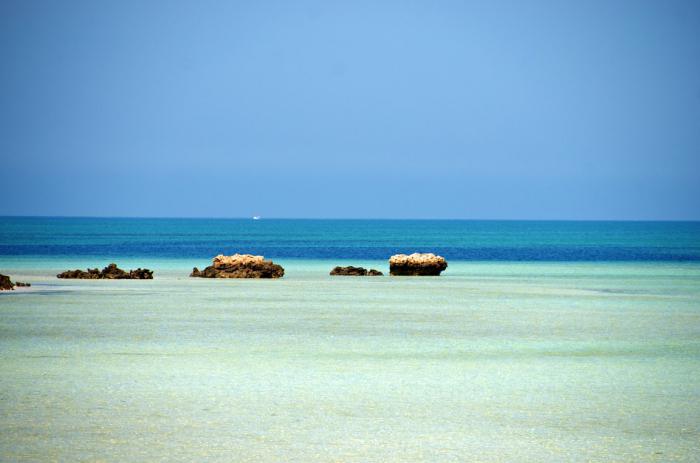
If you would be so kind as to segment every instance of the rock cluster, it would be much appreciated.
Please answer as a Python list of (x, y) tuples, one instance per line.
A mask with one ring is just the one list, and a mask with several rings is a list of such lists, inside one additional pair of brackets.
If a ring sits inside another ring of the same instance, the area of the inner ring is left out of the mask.
[(229, 256), (219, 255), (213, 258), (212, 265), (200, 271), (196, 266), (190, 275), (191, 277), (214, 278), (279, 278), (284, 275), (284, 271), (283, 267), (270, 261), (265, 260), (263, 256), (258, 256), (246, 254), (236, 254)]
[(357, 267), (351, 266), (343, 267), (337, 266), (331, 270), (330, 275), (337, 276), (381, 276), (384, 274), (378, 270), (372, 269), (368, 270), (362, 267)]
[(437, 276), (448, 267), (447, 262), (443, 257), (430, 253), (415, 253), (410, 255), (400, 254), (394, 255), (389, 259), (390, 269), (391, 276)]
[(96, 268), (85, 271), (77, 269), (78, 270), (68, 270), (57, 275), (58, 278), (69, 279), (153, 279), (153, 271), (139, 268), (128, 272), (118, 268), (116, 264), (112, 263), (100, 271)]
[(0, 291), (5, 290), (12, 290), (14, 289), (14, 285), (8, 276), (0, 274)]
[(9, 276), (4, 275), (0, 274), (0, 291), (7, 290), (14, 290), (15, 287), (30, 287), (31, 285), (30, 283), (22, 282), (17, 281), (13, 283)]

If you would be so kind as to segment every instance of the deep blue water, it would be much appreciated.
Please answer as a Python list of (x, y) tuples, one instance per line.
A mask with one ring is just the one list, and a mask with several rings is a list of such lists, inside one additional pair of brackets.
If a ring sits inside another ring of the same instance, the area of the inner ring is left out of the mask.
[(386, 259), (394, 253), (434, 252), (453, 260), (530, 261), (700, 261), (700, 222), (618, 222), (516, 221), (402, 220), (364, 220), (206, 219), (79, 218), (0, 217), (0, 256), (73, 256), (207, 258), (220, 253), (231, 254), (236, 252), (260, 254), (273, 258), (333, 259), (338, 258)]

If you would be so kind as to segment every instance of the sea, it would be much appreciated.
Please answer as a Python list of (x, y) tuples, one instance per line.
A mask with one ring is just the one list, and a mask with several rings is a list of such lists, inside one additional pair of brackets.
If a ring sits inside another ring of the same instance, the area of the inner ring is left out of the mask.
[[(402, 220), (179, 219), (0, 217), (0, 273), (33, 286), (0, 293), (0, 462), (700, 462), (700, 222), (655, 222)], [(286, 268), (284, 278), (272, 280), (213, 280), (188, 277), (193, 267), (203, 268), (219, 253), (261, 254)], [(394, 253), (432, 252), (444, 256), (450, 265), (440, 277), (390, 277), (387, 259)], [(112, 262), (125, 269), (144, 267), (154, 270), (154, 280), (61, 280), (55, 274), (69, 269), (103, 267)], [(328, 272), (337, 265), (363, 266), (385, 272), (381, 277), (333, 277)]]

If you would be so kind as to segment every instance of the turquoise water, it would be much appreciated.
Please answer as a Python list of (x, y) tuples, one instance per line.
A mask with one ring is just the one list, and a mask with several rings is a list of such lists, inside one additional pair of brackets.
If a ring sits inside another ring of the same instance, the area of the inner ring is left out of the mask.
[(0, 218), (0, 256), (62, 256), (165, 258), (206, 258), (221, 253), (245, 252), (277, 258), (328, 259), (369, 259), (386, 260), (391, 254), (424, 250), (438, 253), (450, 260), (523, 261), (700, 261), (700, 222), (592, 222), (409, 220), (309, 220), (181, 219), (19, 218)]
[[(0, 271), (34, 286), (0, 295), (0, 461), (222, 461), (320, 462), (333, 461), (635, 462), (700, 461), (700, 269), (695, 224), (632, 224), (635, 240), (623, 232), (630, 224), (594, 225), (571, 223), (508, 223), (500, 237), (497, 224), (479, 224), (479, 233), (463, 223), (420, 222), (404, 224), (407, 233), (398, 233), (400, 222), (388, 221), (391, 232), (382, 239), (382, 223), (361, 223), (354, 239), (346, 224), (325, 223), (323, 237), (299, 246), (308, 223), (292, 224), (265, 244), (253, 242), (248, 249), (287, 249), (272, 256), (286, 267), (283, 280), (211, 280), (187, 278), (192, 266), (207, 264), (212, 243), (228, 253), (245, 240), (217, 229), (216, 222), (195, 223), (196, 232), (170, 236), (188, 228), (177, 221), (160, 229), (149, 226), (125, 239), (135, 229), (107, 220), (83, 233), (68, 219), (57, 219), (59, 226), (33, 218), (24, 230), (13, 220), (0, 219)], [(359, 264), (388, 271), (386, 259), (347, 254), (347, 245), (385, 250), (430, 246), (445, 237), (443, 248), (454, 252), (447, 271), (439, 278), (332, 278), (327, 273), (336, 264)], [(101, 281), (57, 280), (54, 273), (68, 268), (104, 265), (113, 259), (124, 268), (145, 266), (156, 270), (153, 281)], [(500, 251), (518, 248), (540, 253), (536, 259), (502, 260)], [(309, 249), (319, 242), (333, 257), (302, 258), (299, 248)], [(470, 251), (497, 249), (482, 260), (467, 259)], [(461, 229), (488, 242), (468, 241), (457, 232)], [(180, 249), (181, 255), (159, 255), (156, 249)]]

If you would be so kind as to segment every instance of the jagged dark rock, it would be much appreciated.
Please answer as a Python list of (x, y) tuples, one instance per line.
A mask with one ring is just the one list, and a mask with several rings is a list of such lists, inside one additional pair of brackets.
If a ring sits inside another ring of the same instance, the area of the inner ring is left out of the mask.
[(390, 275), (395, 276), (438, 276), (447, 268), (448, 264), (444, 258), (431, 253), (415, 253), (410, 255), (400, 254), (391, 256), (389, 261), (390, 267)]
[(367, 270), (362, 267), (347, 266), (345, 267), (337, 266), (330, 271), (330, 275), (337, 276), (335, 275), (348, 276), (367, 276)]
[(235, 254), (231, 256), (218, 255), (212, 259), (212, 265), (200, 271), (196, 266), (190, 275), (191, 277), (210, 278), (281, 278), (284, 274), (284, 268), (281, 266), (265, 259), (261, 256)]
[(345, 267), (337, 266), (331, 270), (330, 275), (335, 276), (380, 276), (384, 274), (378, 270), (372, 269), (368, 270), (362, 267), (347, 266)]
[(153, 271), (146, 269), (137, 268), (136, 270), (130, 270), (129, 273), (129, 277), (127, 278), (134, 279), (153, 279)]
[(12, 282), (8, 276), (0, 274), (0, 291), (5, 290), (13, 290), (15, 285)]
[(15, 286), (18, 287), (31, 287), (31, 283), (25, 282), (21, 282), (17, 281), (16, 283), (15, 281)]
[(100, 271), (96, 268), (85, 271), (77, 269), (75, 270), (68, 270), (57, 275), (58, 278), (67, 279), (153, 279), (153, 271), (139, 268), (128, 272), (118, 268), (116, 264), (112, 263)]
[(98, 279), (102, 278), (99, 270), (96, 268), (94, 269), (89, 269), (85, 271), (77, 269), (75, 270), (68, 270), (61, 273), (57, 275), (57, 278), (70, 279)]

